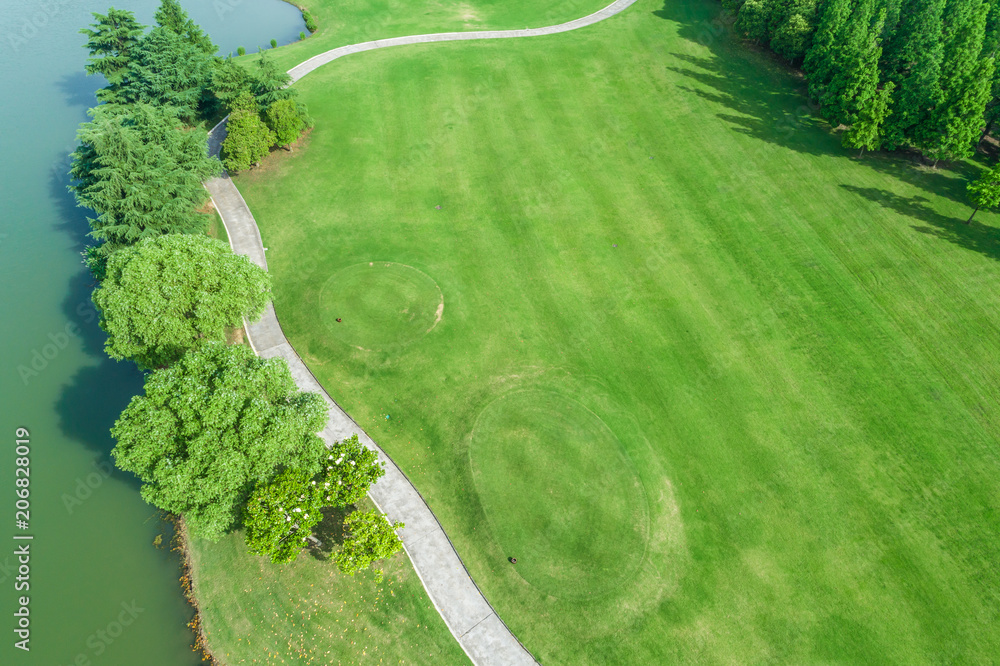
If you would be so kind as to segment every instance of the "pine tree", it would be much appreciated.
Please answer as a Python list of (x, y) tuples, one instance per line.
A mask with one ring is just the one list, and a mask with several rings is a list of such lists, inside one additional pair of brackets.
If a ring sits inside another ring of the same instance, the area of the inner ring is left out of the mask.
[(133, 57), (121, 81), (100, 91), (97, 97), (103, 102), (124, 104), (146, 103), (177, 108), (181, 118), (192, 124), (198, 116), (200, 108), (211, 95), (207, 90), (210, 84), (213, 58), (207, 55), (175, 33), (165, 27), (157, 27), (150, 31), (133, 51)]
[(882, 129), (886, 120), (892, 113), (890, 108), (892, 92), (895, 86), (892, 82), (888, 82), (883, 89), (868, 97), (859, 109), (858, 120), (844, 134), (842, 140), (844, 146), (860, 149), (859, 157), (867, 150), (871, 151), (876, 150), (882, 145)]
[(882, 50), (879, 42), (885, 15), (882, 9), (876, 15), (874, 0), (862, 0), (849, 19), (842, 32), (842, 39), (834, 51), (834, 59), (839, 65), (820, 100), (823, 115), (834, 125), (851, 125), (856, 122), (860, 109), (876, 92), (879, 78), (878, 65)]
[(154, 15), (154, 19), (158, 25), (167, 29), (179, 36), (205, 54), (216, 54), (217, 48), (206, 33), (196, 24), (189, 17), (177, 0), (161, 0), (161, 4)]
[(820, 100), (825, 96), (826, 90), (840, 66), (838, 58), (842, 35), (852, 10), (852, 0), (828, 0), (824, 5), (818, 27), (813, 37), (812, 45), (806, 53), (803, 67), (809, 82), (809, 94), (813, 99)]
[(217, 62), (213, 69), (211, 80), (211, 90), (222, 105), (231, 111), (233, 101), (239, 96), (244, 93), (252, 94), (252, 79), (249, 73), (245, 69), (230, 58), (226, 58)]
[(142, 38), (144, 27), (136, 21), (132, 12), (111, 8), (106, 16), (93, 12), (95, 22), (91, 28), (84, 28), (80, 32), (89, 38), (86, 45), (91, 55), (86, 66), (87, 74), (101, 74), (112, 84), (119, 82), (130, 62), (132, 54)]
[(919, 143), (917, 136), (927, 124), (930, 112), (940, 101), (940, 69), (943, 58), (943, 44), (942, 37), (944, 0), (913, 0), (901, 15), (898, 28), (887, 44), (884, 55), (884, 65), (885, 77), (896, 84), (893, 102), (893, 114), (885, 126), (885, 143), (888, 148), (894, 148), (907, 143)]
[(936, 163), (942, 159), (958, 159), (971, 155), (980, 131), (994, 73), (993, 57), (981, 57), (986, 23), (989, 7), (980, 0), (954, 0), (947, 8), (944, 35), (944, 56), (941, 67), (941, 94), (940, 101), (917, 132), (916, 145)]
[(74, 153), (70, 174), (74, 180), (71, 187), (80, 205), (94, 210), (98, 216), (90, 220), (93, 238), (103, 242), (99, 253), (106, 254), (119, 247), (132, 244), (143, 238), (168, 233), (189, 233), (202, 230), (205, 218), (195, 211), (208, 199), (201, 181), (220, 172), (219, 163), (207, 155), (207, 137), (204, 130), (183, 131), (181, 122), (171, 110), (139, 104), (130, 106), (103, 105), (91, 110), (92, 121), (82, 125), (78, 135), (81, 144)]
[(283, 99), (289, 99), (297, 95), (297, 90), (288, 87), (291, 82), (291, 77), (285, 72), (281, 71), (265, 52), (261, 51), (257, 63), (257, 68), (253, 75), (253, 93), (261, 111), (276, 101)]

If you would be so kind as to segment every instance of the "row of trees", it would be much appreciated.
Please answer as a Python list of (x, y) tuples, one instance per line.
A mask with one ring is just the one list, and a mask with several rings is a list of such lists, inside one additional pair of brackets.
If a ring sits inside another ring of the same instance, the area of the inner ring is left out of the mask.
[(972, 154), (978, 141), (989, 131), (1000, 113), (1000, 76), (994, 63), (1000, 43), (1000, 2), (996, 0), (722, 0), (727, 10), (736, 16), (735, 29), (754, 41), (765, 44), (794, 63), (801, 63), (809, 83), (809, 94), (819, 103), (822, 115), (835, 126), (847, 126), (844, 144), (863, 150), (914, 148), (933, 161), (961, 159)]
[[(226, 344), (227, 332), (261, 315), (271, 297), (268, 273), (220, 242), (202, 234), (204, 216), (197, 211), (208, 199), (201, 182), (222, 170), (218, 161), (207, 154), (207, 133), (197, 125), (221, 109), (232, 111), (238, 138), (240, 122), (255, 118), (277, 142), (292, 143), (309, 120), (286, 87), (288, 79), (263, 55), (254, 72), (213, 56), (216, 47), (174, 0), (163, 0), (149, 33), (128, 12), (112, 9), (88, 29), (89, 73), (102, 74), (109, 82), (79, 133), (80, 145), (73, 156), (71, 188), (81, 205), (94, 211), (91, 235), (98, 243), (88, 250), (87, 262), (99, 283), (92, 296), (108, 339), (104, 349), (113, 359), (133, 361), (147, 372), (144, 395), (134, 397), (111, 431), (118, 443), (112, 452), (118, 466), (143, 480), (142, 497), (157, 507), (184, 516), (192, 535), (214, 540), (242, 525), (250, 551), (283, 563), (295, 559), (327, 507), (344, 507), (358, 502), (384, 471), (375, 454), (353, 438), (328, 449), (316, 433), (325, 425), (329, 409), (320, 395), (298, 390), (283, 359), (259, 359), (247, 346)], [(376, 512), (354, 512), (344, 524), (349, 536), (334, 558), (341, 570), (351, 574), (400, 549), (396, 528)]]

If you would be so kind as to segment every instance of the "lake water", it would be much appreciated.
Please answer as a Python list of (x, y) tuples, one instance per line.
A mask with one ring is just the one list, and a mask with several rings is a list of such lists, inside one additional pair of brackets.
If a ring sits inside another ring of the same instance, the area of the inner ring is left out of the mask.
[[(169, 551), (170, 529), (140, 497), (136, 479), (111, 469), (109, 428), (132, 395), (141, 392), (141, 377), (131, 364), (112, 362), (102, 354), (103, 336), (88, 297), (93, 285), (78, 256), (87, 230), (85, 216), (66, 191), (67, 155), (75, 146), (75, 133), (103, 82), (82, 72), (87, 55), (79, 29), (92, 22), (91, 12), (105, 12), (109, 6), (132, 10), (143, 23), (151, 23), (157, 0), (55, 0), (18, 2), (2, 0), (0, 11), (0, 274), (3, 307), (0, 328), (0, 573), (1, 664), (82, 664), (177, 666), (201, 663), (191, 650), (190, 611), (180, 592), (177, 557)], [(250, 53), (274, 38), (281, 44), (296, 40), (304, 27), (298, 10), (280, 0), (189, 0), (182, 4), (226, 54), (243, 44)], [(14, 483), (15, 431), (19, 426), (30, 430), (30, 528), (24, 532), (16, 527)], [(30, 654), (14, 648), (17, 597), (30, 596)], [(30, 542), (30, 592), (17, 592), (17, 545)], [(34, 536), (31, 542), (13, 540), (15, 534)], [(165, 547), (153, 546), (159, 534)]]

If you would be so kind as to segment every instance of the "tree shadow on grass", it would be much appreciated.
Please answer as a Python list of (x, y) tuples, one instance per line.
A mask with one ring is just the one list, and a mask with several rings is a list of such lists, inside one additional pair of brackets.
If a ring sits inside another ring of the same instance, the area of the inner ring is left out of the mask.
[(930, 205), (930, 200), (922, 196), (905, 197), (888, 191), (875, 188), (864, 188), (843, 184), (842, 188), (892, 210), (899, 214), (925, 222), (927, 226), (913, 225), (914, 231), (942, 239), (995, 260), (1000, 260), (1000, 238), (995, 227), (983, 224), (976, 220), (966, 225), (966, 219), (947, 216), (936, 211)]
[(351, 505), (346, 507), (330, 507), (323, 509), (323, 520), (313, 528), (313, 535), (322, 543), (318, 545), (312, 542), (308, 542), (308, 549), (311, 555), (319, 560), (328, 560), (333, 552), (341, 546), (344, 540), (343, 523), (347, 516), (358, 507)]

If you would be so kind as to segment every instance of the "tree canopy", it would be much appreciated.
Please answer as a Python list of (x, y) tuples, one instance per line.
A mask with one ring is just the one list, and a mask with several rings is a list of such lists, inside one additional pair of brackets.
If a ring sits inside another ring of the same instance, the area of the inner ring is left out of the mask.
[(79, 204), (96, 212), (98, 217), (91, 219), (92, 237), (105, 242), (108, 249), (129, 245), (147, 237), (170, 233), (189, 233), (200, 231), (204, 225), (204, 216), (195, 211), (207, 201), (208, 196), (202, 185), (203, 180), (222, 171), (219, 162), (208, 156), (206, 133), (202, 130), (184, 130), (182, 123), (173, 110), (144, 104), (126, 106), (105, 104), (90, 110), (91, 121), (82, 125), (78, 133), (80, 145), (74, 153), (70, 173), (74, 183), (70, 186)]
[(341, 507), (359, 502), (367, 493), (372, 484), (385, 473), (383, 464), (379, 462), (375, 452), (362, 445), (355, 434), (349, 439), (333, 444), (331, 448), (323, 451), (319, 461), (320, 471), (313, 477), (299, 470), (287, 470), (270, 484), (259, 484), (247, 505), (244, 518), (245, 536), (250, 552), (269, 557), (275, 562), (286, 562), (294, 560), (316, 524), (321, 520), (321, 510), (325, 507)]
[(158, 25), (169, 30), (179, 36), (205, 54), (210, 55), (216, 54), (217, 48), (206, 33), (190, 19), (177, 0), (161, 0), (161, 4), (154, 15), (154, 19)]
[[(372, 510), (365, 512), (355, 511), (344, 520), (345, 539), (340, 549), (334, 553), (333, 558), (341, 572), (351, 576), (370, 567), (377, 560), (388, 558), (402, 549), (402, 543), (395, 531), (405, 526), (401, 522), (390, 523), (385, 516), (376, 510)], [(375, 570), (376, 580), (381, 581), (383, 573), (379, 570)]]
[(150, 30), (133, 51), (130, 60), (119, 81), (98, 92), (98, 99), (104, 102), (124, 104), (147, 103), (162, 107), (174, 107), (179, 117), (189, 123), (193, 123), (199, 116), (199, 112), (212, 98), (209, 90), (214, 57), (206, 53), (183, 36), (167, 28), (160, 26)]
[(237, 97), (233, 104), (233, 110), (227, 122), (227, 135), (222, 144), (222, 158), (224, 166), (231, 172), (243, 171), (258, 163), (268, 155), (270, 147), (277, 142), (274, 134), (261, 119), (253, 100), (247, 93)]
[(982, 208), (993, 209), (1000, 206), (1000, 163), (991, 168), (983, 171), (978, 178), (967, 186), (968, 193), (974, 209), (966, 223), (970, 224), (977, 211)]
[(164, 510), (184, 515), (193, 535), (216, 540), (238, 523), (240, 511), (258, 483), (269, 483), (282, 469), (291, 468), (312, 476), (319, 472), (319, 462), (325, 445), (316, 434), (326, 423), (328, 407), (319, 394), (299, 392), (283, 359), (260, 359), (246, 346), (210, 342), (184, 355), (177, 363), (147, 375), (144, 395), (134, 397), (111, 430), (117, 444), (112, 452), (119, 467), (136, 474), (143, 482), (142, 495), (145, 500)]
[(271, 482), (259, 484), (245, 506), (243, 521), (248, 551), (254, 554), (269, 557), (273, 563), (285, 563), (293, 561), (305, 545), (313, 527), (321, 521), (323, 504), (320, 490), (313, 479), (307, 474), (298, 470), (290, 469), (281, 473)]
[(257, 319), (270, 299), (270, 279), (267, 273), (244, 257), (233, 253), (227, 244), (204, 236), (171, 234), (148, 239), (113, 254), (107, 262), (105, 279), (92, 297), (101, 314), (100, 325), (109, 334), (104, 348), (111, 358), (133, 360), (145, 368), (163, 367), (177, 360), (187, 350), (211, 341), (224, 341), (226, 329), (241, 325), (243, 318)]
[(137, 22), (133, 14), (128, 11), (111, 8), (106, 15), (92, 13), (95, 23), (89, 28), (83, 28), (80, 32), (88, 37), (86, 48), (91, 52), (86, 67), (87, 74), (101, 74), (112, 84), (119, 83), (131, 60), (133, 52), (141, 41), (145, 27)]

